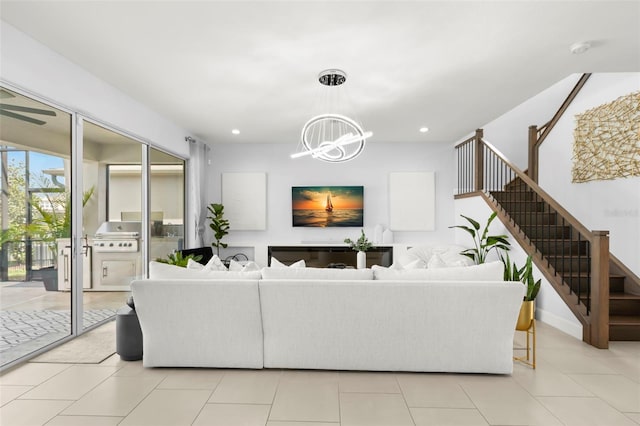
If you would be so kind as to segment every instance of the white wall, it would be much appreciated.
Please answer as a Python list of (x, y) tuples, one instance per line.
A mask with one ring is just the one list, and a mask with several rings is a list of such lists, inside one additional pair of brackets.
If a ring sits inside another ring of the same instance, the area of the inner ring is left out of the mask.
[(114, 127), (124, 130), (157, 146), (185, 158), (189, 156), (188, 144), (184, 139), (189, 133), (184, 129), (101, 80), (18, 30), (4, 21), (0, 21), (0, 61), (2, 65), (0, 77), (9, 84), (50, 101), (62, 107), (76, 111)]
[[(536, 300), (536, 318), (582, 341), (583, 326), (534, 264), (534, 278), (542, 280), (541, 290)], [(462, 214), (478, 221), (483, 229), (492, 211), (485, 201), (480, 197), (472, 197), (455, 200), (455, 217), (456, 225), (468, 225), (467, 221), (459, 216)], [(524, 266), (527, 255), (500, 220), (496, 218), (490, 226), (490, 235), (508, 235), (512, 248), (509, 252), (510, 259), (520, 267)], [(455, 230), (455, 240), (457, 244), (467, 247), (473, 247), (471, 236), (463, 230)], [(489, 261), (499, 259), (494, 249), (489, 256)]]
[[(640, 177), (635, 177), (575, 184), (571, 183), (572, 152), (573, 144), (574, 116), (586, 110), (612, 101), (623, 95), (640, 90), (640, 73), (603, 73), (592, 75), (540, 148), (539, 159), (539, 185), (590, 230), (610, 230), (610, 251), (636, 273), (640, 275), (640, 183)], [(518, 167), (523, 170), (527, 168), (528, 144), (528, 125), (541, 125), (550, 120), (581, 75), (575, 73), (484, 126), (484, 137)]]
[[(394, 232), (394, 242), (408, 244), (439, 242), (450, 242), (453, 237), (453, 231), (447, 228), (453, 221), (453, 171), (450, 166), (453, 160), (453, 152), (448, 144), (368, 143), (364, 151), (357, 159), (341, 164), (332, 164), (309, 158), (292, 159), (288, 156), (297, 150), (296, 142), (284, 144), (214, 144), (211, 153), (212, 163), (209, 167), (208, 192), (208, 203), (221, 201), (221, 174), (228, 172), (267, 172), (267, 231), (232, 231), (223, 241), (237, 246), (298, 244), (306, 242), (321, 243), (342, 243), (345, 237), (358, 237), (360, 230), (355, 228), (293, 228), (291, 222), (291, 186), (364, 185), (364, 230), (372, 240), (377, 223), (389, 227), (388, 183), (390, 172), (435, 171), (436, 188), (435, 192), (436, 204), (435, 230), (427, 232)], [(207, 222), (206, 244), (210, 244), (213, 238)]]
[(560, 81), (544, 91), (526, 101), (489, 123), (483, 126), (485, 139), (497, 148), (501, 152), (515, 165), (522, 170), (526, 170), (528, 166), (528, 128), (532, 125), (541, 126), (550, 120), (564, 101), (581, 76), (581, 74), (573, 74)]
[(640, 73), (608, 73), (592, 75), (541, 147), (540, 152), (539, 185), (558, 201), (590, 230), (610, 230), (610, 251), (631, 269), (636, 274), (640, 276), (640, 176), (582, 183), (571, 183), (573, 137), (575, 123), (574, 116), (590, 109), (612, 101), (623, 95), (640, 90)]

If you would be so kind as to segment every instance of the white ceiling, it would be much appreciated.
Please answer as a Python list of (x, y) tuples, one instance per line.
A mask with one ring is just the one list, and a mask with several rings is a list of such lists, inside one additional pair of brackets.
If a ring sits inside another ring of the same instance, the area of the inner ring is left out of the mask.
[[(586, 72), (640, 71), (640, 2), (588, 1), (435, 2), (431, 1), (278, 2), (158, 1), (47, 1), (1, 1), (0, 16), (4, 20), (208, 142), (298, 142), (301, 126), (316, 112), (323, 87), (317, 81), (317, 73), (324, 69), (336, 67), (347, 71), (345, 110), (375, 134), (369, 142), (454, 142), (570, 74)], [(594, 47), (580, 56), (569, 53), (570, 44), (588, 40)], [(424, 125), (431, 129), (424, 135), (417, 130)], [(236, 137), (230, 132), (237, 127), (242, 133)]]

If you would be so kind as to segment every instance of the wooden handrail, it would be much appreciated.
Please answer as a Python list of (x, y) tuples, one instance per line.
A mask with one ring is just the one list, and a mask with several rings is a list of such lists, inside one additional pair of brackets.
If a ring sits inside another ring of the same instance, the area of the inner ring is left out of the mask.
[(533, 125), (529, 127), (528, 146), (528, 174), (536, 183), (538, 180), (538, 169), (539, 157), (538, 153), (540, 145), (547, 137), (571, 103), (575, 98), (591, 75), (591, 73), (584, 73), (554, 115), (551, 120), (541, 126)]
[(578, 81), (558, 110), (552, 118), (538, 139), (535, 147), (539, 147), (557, 123), (568, 107), (575, 98), (591, 75), (591, 73), (584, 73)]
[(475, 134), (474, 136), (471, 137), (461, 142), (454, 146), (454, 149), (456, 149), (462, 146), (475, 140), (476, 138)]
[(575, 228), (591, 242), (593, 241), (593, 233), (583, 225), (572, 215), (558, 203), (525, 173), (513, 164), (493, 145), (485, 139), (482, 139), (483, 143), (490, 149), (504, 162), (513, 170), (520, 179), (527, 184), (547, 203), (557, 212), (566, 219), (569, 224)]

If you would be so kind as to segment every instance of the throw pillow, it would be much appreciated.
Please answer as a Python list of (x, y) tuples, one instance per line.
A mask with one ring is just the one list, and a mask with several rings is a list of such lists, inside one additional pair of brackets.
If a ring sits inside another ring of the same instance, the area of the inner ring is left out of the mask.
[(288, 266), (284, 264), (274, 257), (272, 255), (271, 260), (271, 262), (270, 267), (275, 268), (289, 268), (287, 267), (296, 268), (304, 268), (306, 265), (304, 260), (300, 260)]
[(242, 271), (243, 269), (243, 265), (239, 262), (231, 258), (228, 269), (230, 271)]
[(450, 267), (430, 269), (395, 270), (374, 265), (372, 269), (374, 273), (374, 279), (379, 280), (402, 280), (425, 281), (502, 281), (504, 266), (501, 261), (496, 261), (487, 263), (465, 267)]
[(205, 266), (197, 262), (192, 259), (188, 259), (188, 262), (186, 267), (187, 269), (200, 270), (204, 269)]
[(229, 266), (229, 271), (238, 272), (245, 272), (260, 271), (261, 269), (256, 263), (252, 261), (248, 261), (244, 264), (235, 260), (231, 259)]
[(228, 270), (221, 260), (217, 255), (214, 255), (205, 266), (203, 270), (214, 271), (226, 271)]
[(431, 269), (440, 268), (444, 268), (448, 266), (439, 254), (433, 254), (429, 261), (427, 265), (427, 267)]
[(261, 269), (259, 265), (253, 261), (248, 261), (244, 266), (242, 270), (242, 272), (247, 272), (260, 271)]
[(412, 261), (402, 266), (401, 264), (399, 269), (423, 269), (427, 268), (427, 264), (422, 260), (420, 259), (416, 259)]

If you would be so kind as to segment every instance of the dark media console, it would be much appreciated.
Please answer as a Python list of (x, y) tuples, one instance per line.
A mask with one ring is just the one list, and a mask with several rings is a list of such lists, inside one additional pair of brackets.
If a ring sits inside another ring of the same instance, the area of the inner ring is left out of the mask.
[[(346, 246), (268, 246), (268, 261), (270, 266), (272, 256), (284, 264), (289, 265), (301, 259), (305, 261), (306, 266), (313, 267), (322, 267), (345, 268), (356, 267), (356, 256), (357, 252)], [(386, 267), (390, 266), (393, 262), (393, 247), (389, 246), (377, 246), (371, 248), (366, 252), (367, 262), (367, 267), (374, 265), (378, 265)]]

